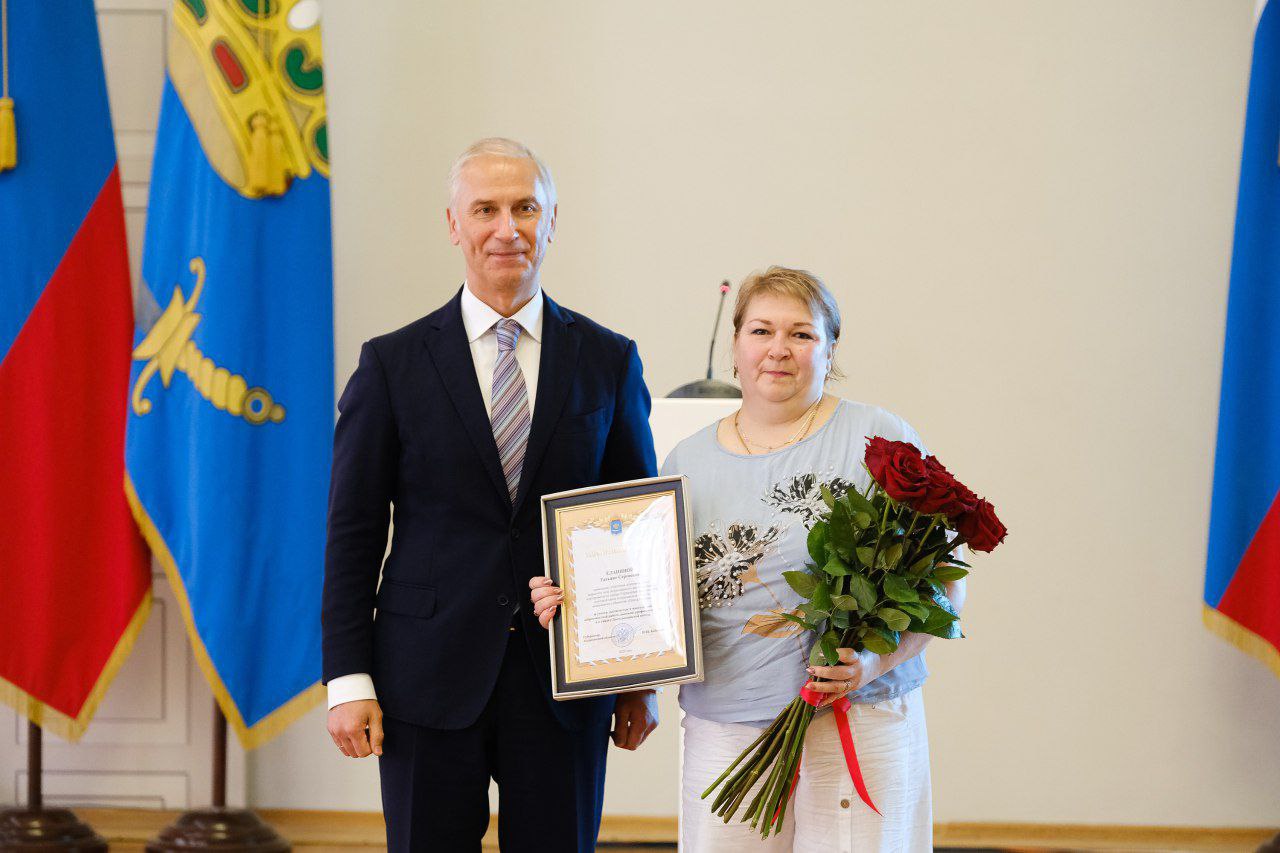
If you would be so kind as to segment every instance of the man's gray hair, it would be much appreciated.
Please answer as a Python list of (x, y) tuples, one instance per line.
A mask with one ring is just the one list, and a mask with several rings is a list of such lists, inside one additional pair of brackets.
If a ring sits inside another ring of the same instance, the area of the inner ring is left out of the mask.
[(528, 147), (515, 140), (499, 137), (489, 137), (475, 142), (459, 155), (450, 169), (449, 178), (450, 205), (452, 205), (459, 188), (462, 170), (469, 161), (480, 156), (496, 156), (533, 161), (538, 174), (538, 179), (547, 194), (548, 206), (553, 209), (556, 204), (556, 188), (549, 169)]

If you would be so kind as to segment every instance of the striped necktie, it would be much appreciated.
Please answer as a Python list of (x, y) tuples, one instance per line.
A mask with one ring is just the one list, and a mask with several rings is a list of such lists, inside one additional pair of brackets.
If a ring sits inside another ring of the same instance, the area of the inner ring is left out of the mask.
[(531, 422), (525, 381), (515, 356), (515, 344), (522, 330), (517, 320), (501, 319), (495, 325), (498, 342), (498, 354), (492, 382), (491, 411), (491, 423), (501, 463), (508, 485), (510, 498), (514, 506), (526, 450)]

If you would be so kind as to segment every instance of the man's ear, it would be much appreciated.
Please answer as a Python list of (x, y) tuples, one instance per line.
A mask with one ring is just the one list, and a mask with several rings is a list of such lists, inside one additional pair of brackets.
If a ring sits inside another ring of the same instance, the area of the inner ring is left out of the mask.
[(447, 207), (445, 211), (450, 241), (454, 246), (459, 245), (460, 241), (460, 235), (458, 225), (451, 208)]
[(548, 236), (548, 244), (554, 240), (558, 211), (558, 203), (553, 206), (551, 215)]

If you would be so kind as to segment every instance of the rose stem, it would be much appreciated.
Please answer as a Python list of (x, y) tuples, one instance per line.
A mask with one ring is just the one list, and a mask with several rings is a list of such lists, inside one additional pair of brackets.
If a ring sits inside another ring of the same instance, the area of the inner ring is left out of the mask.
[[(788, 786), (775, 810), (777, 815), (776, 820), (771, 820), (765, 827), (765, 832), (763, 836), (767, 838), (771, 827), (773, 832), (780, 831), (784, 821), (790, 800), (791, 790)], [(811, 712), (802, 719), (800, 732), (794, 757), (795, 761), (790, 763), (798, 764), (803, 751), (803, 746), (808, 728), (814, 718), (815, 714)], [(794, 767), (791, 772), (793, 779), (795, 771)]]
[[(780, 714), (762, 736), (761, 740), (766, 741), (754, 753), (750, 754), (750, 760), (741, 768), (722, 786), (711, 807), (714, 812), (718, 812), (722, 804), (736, 793), (739, 782), (744, 777), (751, 767), (756, 765), (781, 727), (784, 716)], [(751, 746), (739, 756), (739, 761), (748, 755), (751, 749)]]
[(730, 766), (702, 793), (701, 799), (705, 799), (757, 746), (768, 737), (779, 723), (779, 719), (775, 719), (773, 723), (763, 731), (759, 737), (751, 744), (743, 750)]
[(784, 730), (784, 736), (779, 749), (779, 759), (775, 760), (770, 773), (749, 806), (744, 820), (751, 820), (753, 829), (756, 828), (761, 812), (761, 804), (769, 800), (776, 786), (776, 781), (780, 774), (785, 772), (784, 762), (781, 758), (789, 753), (798, 724), (798, 717), (802, 713), (794, 701), (787, 709), (787, 720)]
[(780, 726), (763, 748), (759, 752), (756, 759), (749, 766), (744, 775), (740, 770), (741, 781), (733, 786), (737, 791), (737, 795), (732, 799), (727, 807), (719, 812), (724, 816), (724, 822), (728, 823), (762, 771), (766, 767), (771, 763), (780, 743), (780, 736), (784, 727)]
[(797, 746), (808, 718), (812, 716), (812, 707), (804, 702), (804, 708), (797, 708), (797, 713), (790, 723), (790, 729), (787, 739), (783, 745), (781, 754), (775, 766), (775, 770), (765, 788), (766, 793), (763, 800), (764, 809), (756, 811), (752, 821), (753, 830), (761, 816), (766, 816), (766, 828), (772, 821), (772, 814), (777, 810), (779, 799), (786, 795), (786, 790), (794, 776), (795, 765), (797, 756)]

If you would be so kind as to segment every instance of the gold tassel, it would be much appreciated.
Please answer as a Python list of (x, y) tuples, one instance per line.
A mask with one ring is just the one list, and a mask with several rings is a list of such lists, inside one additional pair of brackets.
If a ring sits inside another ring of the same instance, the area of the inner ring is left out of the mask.
[(282, 133), (278, 124), (273, 121), (270, 128), (271, 163), (272, 167), (270, 176), (271, 180), (267, 192), (272, 195), (281, 196), (287, 191), (289, 174), (286, 164), (288, 162)]
[(251, 132), (248, 171), (248, 191), (256, 197), (269, 196), (282, 196), (288, 189), (287, 159), (282, 132), (266, 113), (256, 113), (250, 121)]
[(258, 112), (249, 120), (251, 129), (247, 187), (250, 193), (256, 196), (267, 194), (270, 179), (270, 145), (267, 115)]
[(0, 172), (15, 169), (17, 162), (16, 128), (13, 98), (3, 96), (0, 100)]

